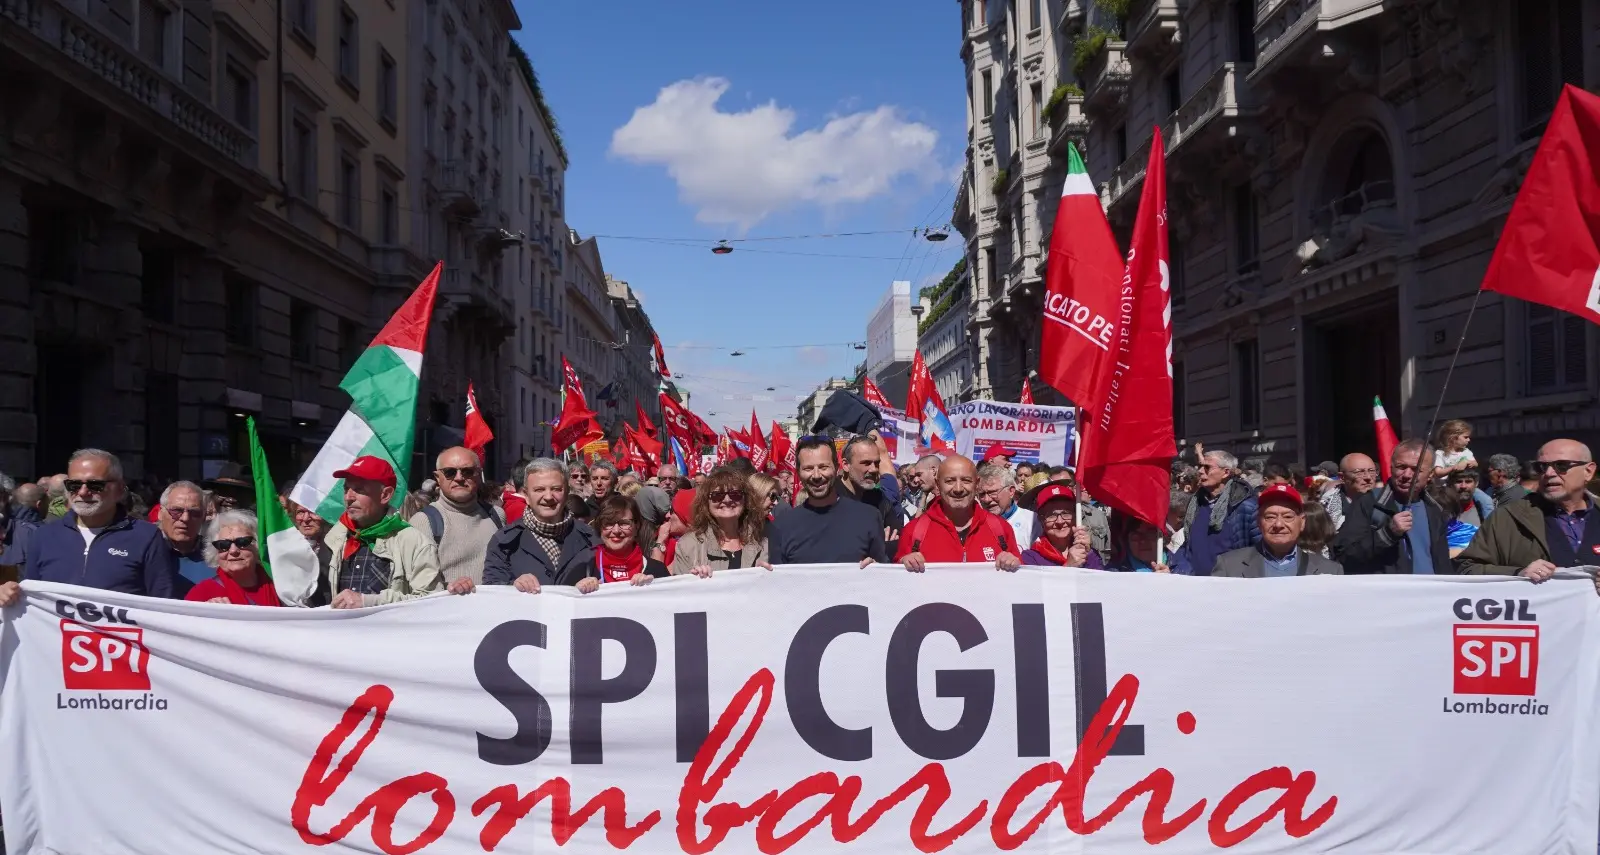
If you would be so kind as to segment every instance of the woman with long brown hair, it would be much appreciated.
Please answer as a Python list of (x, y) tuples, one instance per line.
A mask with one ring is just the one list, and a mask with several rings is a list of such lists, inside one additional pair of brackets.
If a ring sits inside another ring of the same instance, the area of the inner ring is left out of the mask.
[(765, 565), (768, 560), (764, 503), (752, 502), (747, 477), (736, 470), (723, 467), (711, 472), (695, 491), (688, 529), (679, 540), (671, 567), (673, 574), (690, 573), (707, 579), (714, 571)]
[(600, 502), (593, 526), (600, 539), (594, 550), (594, 563), (576, 585), (579, 591), (586, 594), (597, 590), (603, 583), (626, 582), (636, 586), (648, 584), (653, 578), (668, 575), (668, 569), (660, 561), (647, 557), (639, 542), (643, 518), (633, 498), (613, 492)]

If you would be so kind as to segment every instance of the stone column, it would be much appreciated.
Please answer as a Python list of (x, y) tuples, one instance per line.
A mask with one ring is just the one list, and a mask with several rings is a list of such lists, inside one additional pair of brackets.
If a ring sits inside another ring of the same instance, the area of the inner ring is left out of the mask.
[(31, 303), (31, 283), (28, 275), (29, 239), (29, 215), (22, 198), (23, 183), (20, 178), (0, 169), (0, 470), (10, 475), (38, 475), (35, 457), (36, 420), (34, 414), (34, 381), (37, 371), (37, 355), (34, 343), (34, 321)]
[(142, 261), (138, 228), (129, 223), (114, 220), (97, 223), (82, 267), (82, 286), (99, 305), (93, 308), (80, 300), (78, 332), (85, 342), (107, 348), (105, 360), (86, 382), (82, 429), (85, 443), (111, 451), (121, 458), (127, 479), (143, 478), (145, 404), (143, 394), (148, 345), (142, 308)]
[(178, 274), (179, 286), (178, 324), (185, 332), (179, 374), (182, 381), (179, 392), (180, 470), (182, 477), (192, 479), (202, 478), (202, 434), (226, 435), (226, 413), (223, 405), (226, 383), (226, 299), (224, 269), (216, 257), (208, 253), (198, 253), (181, 258)]

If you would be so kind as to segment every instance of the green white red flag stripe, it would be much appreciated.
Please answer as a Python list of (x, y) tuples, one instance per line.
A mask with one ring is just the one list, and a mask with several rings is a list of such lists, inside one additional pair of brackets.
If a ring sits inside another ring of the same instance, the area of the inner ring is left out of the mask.
[(258, 522), (258, 538), (263, 547), (260, 558), (262, 565), (285, 604), (300, 604), (315, 591), (320, 569), (319, 561), (309, 542), (293, 525), (288, 513), (278, 500), (278, 493), (252, 417), (247, 422)]

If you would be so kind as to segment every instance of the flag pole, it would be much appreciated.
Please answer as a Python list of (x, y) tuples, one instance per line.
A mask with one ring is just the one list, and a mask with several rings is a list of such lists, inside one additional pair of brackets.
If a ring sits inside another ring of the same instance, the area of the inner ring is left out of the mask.
[[(1430, 443), (1448, 387), (1459, 357), (1480, 299), (1483, 293), (1482, 283), (1475, 294), (1452, 357), (1443, 380), (1438, 398), (1432, 412), (1428, 428), (1422, 438)], [(1427, 475), (1431, 479), (1432, 473)]]

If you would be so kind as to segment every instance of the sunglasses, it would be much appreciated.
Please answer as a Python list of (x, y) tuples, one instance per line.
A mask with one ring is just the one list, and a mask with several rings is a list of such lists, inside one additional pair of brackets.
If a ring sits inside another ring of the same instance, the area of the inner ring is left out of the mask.
[(197, 508), (188, 508), (162, 507), (169, 517), (176, 519), (198, 518), (204, 515), (203, 509)]
[(481, 471), (478, 467), (446, 467), (438, 470), (441, 475), (446, 479), (453, 480), (457, 478), (458, 474), (465, 479), (476, 479)]
[(256, 540), (254, 536), (242, 536), (237, 538), (215, 540), (211, 542), (212, 547), (219, 553), (230, 551), (230, 547), (237, 547), (240, 549), (250, 549), (254, 544)]
[(111, 481), (95, 479), (91, 480), (63, 479), (63, 487), (67, 493), (74, 494), (86, 487), (92, 493), (102, 493)]
[(1576, 467), (1589, 465), (1589, 461), (1556, 460), (1554, 461), (1535, 461), (1535, 464), (1541, 473), (1547, 469), (1554, 469), (1558, 475), (1565, 475), (1567, 472)]
[(745, 493), (741, 490), (729, 489), (712, 491), (708, 494), (711, 502), (720, 502), (731, 501), (741, 503), (745, 502)]

